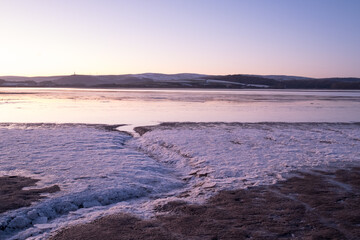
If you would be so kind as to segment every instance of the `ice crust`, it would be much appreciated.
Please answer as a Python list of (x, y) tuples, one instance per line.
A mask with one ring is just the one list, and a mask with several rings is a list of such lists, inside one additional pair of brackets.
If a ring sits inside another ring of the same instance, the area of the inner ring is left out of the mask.
[(204, 199), (218, 190), (225, 189), (244, 188), (261, 184), (271, 184), (283, 178), (285, 174), (297, 169), (322, 167), (320, 168), (342, 167), (355, 164), (360, 162), (360, 124), (298, 123), (228, 124), (188, 124), (173, 124), (161, 126), (152, 131), (145, 133), (141, 138), (131, 140), (130, 143), (159, 161), (173, 168), (181, 170), (183, 177), (188, 183), (187, 188), (183, 193), (189, 198)]
[(210, 196), (223, 189), (245, 188), (261, 184), (270, 184), (282, 179), (293, 170), (322, 169), (360, 164), (360, 124), (309, 123), (176, 123), (159, 125), (141, 136), (135, 137), (98, 125), (54, 124), (0, 124), (0, 175), (20, 175), (40, 179), (37, 188), (58, 184), (62, 191), (52, 194), (29, 207), (6, 212), (0, 215), (0, 239), (43, 239), (52, 231), (70, 224), (87, 222), (107, 214), (124, 211), (143, 216), (151, 216), (155, 205), (166, 201), (179, 199), (191, 202), (201, 202)]
[[(56, 184), (60, 185), (61, 191), (53, 194), (49, 194), (47, 198), (27, 208), (23, 208), (5, 213), (0, 214), (0, 239), (20, 230), (51, 221), (58, 225), (57, 218), (63, 217), (62, 221), (69, 221), (84, 218), (87, 212), (92, 210), (86, 210), (81, 213), (73, 214), (79, 210), (100, 207), (105, 208), (119, 202), (164, 193), (183, 186), (182, 181), (177, 178), (175, 172), (144, 154), (128, 148), (124, 148), (125, 141), (132, 137), (128, 135), (117, 131), (108, 131), (93, 126), (77, 125), (52, 125), (46, 124), (24, 125), (18, 124), (6, 125), (2, 124), (0, 128), (0, 175), (17, 175), (33, 177), (41, 180), (36, 187), (50, 186)], [(30, 237), (23, 234), (18, 238), (25, 238)]]

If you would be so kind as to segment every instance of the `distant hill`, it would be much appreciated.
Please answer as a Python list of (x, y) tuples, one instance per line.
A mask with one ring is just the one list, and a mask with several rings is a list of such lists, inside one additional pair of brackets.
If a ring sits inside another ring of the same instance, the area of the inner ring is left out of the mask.
[(296, 76), (274, 75), (266, 75), (268, 76), (239, 74), (233, 75), (207, 75), (186, 73), (176, 74), (145, 73), (143, 74), (107, 75), (81, 75), (59, 76), (37, 77), (26, 77), (8, 76), (0, 77), (0, 87), (74, 87), (97, 88), (209, 88), (232, 89), (257, 89), (261, 88), (278, 89), (360, 89), (360, 78), (325, 78), (319, 79)]
[(94, 76), (80, 75), (70, 75), (72, 76), (67, 76), (51, 81), (55, 84), (61, 86), (84, 86), (89, 87), (99, 85), (104, 83), (98, 78)]
[(24, 81), (22, 82), (29, 81), (39, 82), (48, 81), (52, 81), (66, 76), (48, 76), (32, 77), (14, 76), (2, 76), (0, 79), (2, 79), (8, 81), (15, 81), (13, 82)]

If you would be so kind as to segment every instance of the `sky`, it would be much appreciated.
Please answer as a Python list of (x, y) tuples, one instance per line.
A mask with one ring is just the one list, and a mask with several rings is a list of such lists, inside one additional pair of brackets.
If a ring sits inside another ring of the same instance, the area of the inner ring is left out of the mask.
[(175, 73), (292, 75), (314, 77), (360, 77), (360, 0), (354, 0), (75, 0), (0, 0), (0, 76), (12, 75), (25, 76), (69, 75), (74, 73), (95, 75), (141, 73), (151, 72), (171, 74)]

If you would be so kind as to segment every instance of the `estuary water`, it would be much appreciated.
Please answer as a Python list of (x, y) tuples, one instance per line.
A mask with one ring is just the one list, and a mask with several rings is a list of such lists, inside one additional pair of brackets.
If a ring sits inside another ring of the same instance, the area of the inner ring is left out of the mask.
[(307, 122), (353, 122), (360, 121), (360, 91), (279, 90), (207, 90), (125, 89), (78, 89), (56, 88), (0, 88), (0, 122), (25, 123), (72, 123), (105, 124), (128, 124), (123, 129), (130, 131), (136, 126), (157, 124), (161, 122)]

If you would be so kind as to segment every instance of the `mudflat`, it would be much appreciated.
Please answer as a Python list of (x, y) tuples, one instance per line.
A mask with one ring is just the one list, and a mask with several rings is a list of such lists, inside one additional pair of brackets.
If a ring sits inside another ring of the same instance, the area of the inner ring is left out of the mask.
[(46, 188), (36, 189), (23, 190), (24, 187), (34, 186), (39, 180), (26, 177), (18, 176), (4, 176), (0, 178), (0, 213), (10, 210), (28, 206), (30, 206), (32, 202), (34, 202), (42, 198), (41, 193), (53, 193), (59, 191), (60, 189), (58, 185), (54, 185)]
[(212, 197), (204, 204), (200, 205), (190, 204), (181, 201), (169, 202), (164, 205), (160, 205), (155, 208), (156, 216), (149, 220), (144, 220), (125, 214), (110, 215), (86, 224), (78, 225), (61, 230), (50, 238), (54, 240), (77, 239), (250, 239), (360, 239), (360, 167), (355, 167), (347, 169), (339, 169), (331, 172), (319, 171), (297, 172), (293, 177), (273, 185), (261, 186), (231, 191), (223, 191)]

